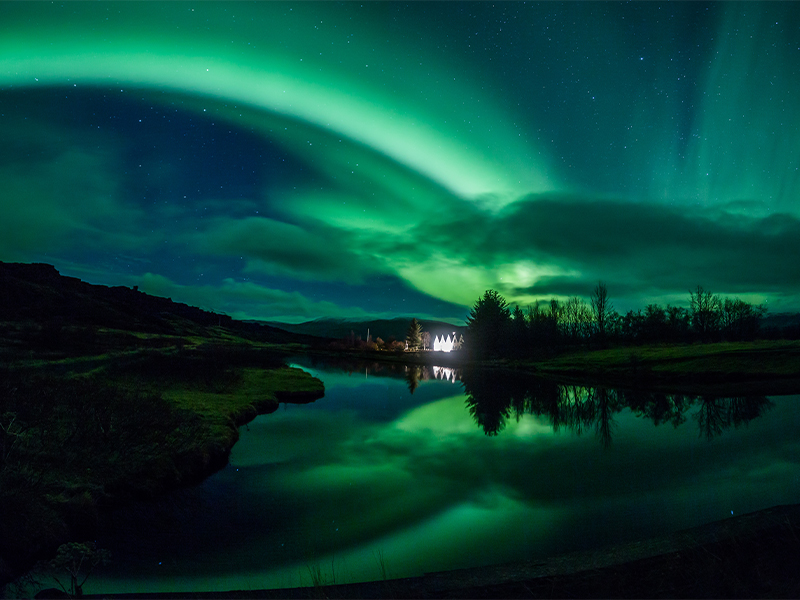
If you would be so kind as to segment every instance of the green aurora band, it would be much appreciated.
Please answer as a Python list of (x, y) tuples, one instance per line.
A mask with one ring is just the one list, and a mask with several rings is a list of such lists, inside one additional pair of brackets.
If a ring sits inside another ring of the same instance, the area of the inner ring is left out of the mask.
[[(3, 4), (0, 8), (0, 109), (9, 146), (35, 137), (56, 156), (50, 159), (2, 156), (0, 183), (8, 192), (0, 208), (0, 260), (37, 260), (45, 257), (88, 279), (141, 285), (143, 289), (239, 316), (299, 320), (326, 315), (373, 316), (383, 310), (327, 297), (324, 285), (359, 286), (396, 279), (423, 296), (442, 301), (426, 315), (458, 319), (484, 289), (494, 287), (520, 305), (552, 296), (588, 295), (598, 278), (607, 281), (620, 309), (653, 300), (685, 302), (686, 290), (698, 283), (780, 307), (794, 306), (800, 286), (800, 267), (780, 257), (797, 254), (800, 207), (800, 14), (796, 4), (666, 5), (569, 4), (523, 5), (445, 4), (205, 3)], [(266, 210), (247, 215), (225, 211), (243, 199), (219, 195), (220, 209), (200, 222), (167, 200), (155, 207), (133, 204), (120, 173), (136, 166), (120, 164), (125, 132), (104, 126), (89, 134), (66, 123), (57, 133), (47, 129), (48, 104), (35, 102), (27, 111), (2, 104), (25, 93), (56, 97), (87, 89), (97, 97), (115, 94), (226, 128), (256, 136), (305, 167), (306, 176), (265, 180), (260, 193), (245, 200)], [(195, 264), (240, 258), (236, 271), (212, 281), (182, 279), (158, 267), (153, 258), (166, 239), (181, 245), (184, 259)], [(122, 274), (87, 257), (105, 253), (141, 254), (149, 265)], [(147, 230), (148, 219), (175, 224)], [(291, 282), (305, 282), (302, 294)]]

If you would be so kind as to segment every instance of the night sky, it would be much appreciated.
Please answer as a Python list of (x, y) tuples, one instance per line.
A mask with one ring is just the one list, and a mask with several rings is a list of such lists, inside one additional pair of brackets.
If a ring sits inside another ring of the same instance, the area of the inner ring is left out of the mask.
[(233, 316), (298, 322), (316, 318), (411, 316), (461, 321), (480, 294), (491, 287), (522, 307), (538, 299), (588, 295), (602, 279), (617, 310), (639, 309), (649, 302), (688, 305), (689, 291), (699, 284), (716, 293), (766, 303), (771, 313), (800, 307), (800, 3), (384, 3), (72, 3), (1, 3), (0, 17), (0, 261), (50, 262), (64, 274), (107, 285), (125, 285)]

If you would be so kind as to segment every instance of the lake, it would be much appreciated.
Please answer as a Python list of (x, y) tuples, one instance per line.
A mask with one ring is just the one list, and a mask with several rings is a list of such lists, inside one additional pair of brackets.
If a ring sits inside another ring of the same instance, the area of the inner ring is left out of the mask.
[(276, 413), (260, 416), (243, 429), (226, 468), (191, 489), (174, 492), (161, 501), (118, 510), (105, 520), (97, 544), (112, 551), (112, 564), (93, 574), (84, 587), (84, 593), (243, 590), (371, 580), (528, 559), (650, 537), (773, 506), (800, 502), (800, 396), (721, 398), (664, 395), (562, 385), (500, 371), (465, 373), (452, 369), (352, 365), (345, 369), (298, 358), (295, 363), (325, 382), (325, 397), (307, 405), (282, 404)]

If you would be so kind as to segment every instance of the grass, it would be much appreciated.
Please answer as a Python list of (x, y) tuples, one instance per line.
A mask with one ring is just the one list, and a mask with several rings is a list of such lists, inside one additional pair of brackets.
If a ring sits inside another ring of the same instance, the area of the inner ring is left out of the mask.
[(89, 536), (101, 506), (156, 496), (173, 487), (192, 484), (225, 465), (232, 446), (238, 439), (238, 428), (259, 414), (276, 410), (280, 401), (309, 401), (324, 395), (323, 383), (299, 369), (285, 367), (266, 346), (216, 343), (188, 349), (165, 348), (111, 353), (60, 360), (46, 365), (31, 361), (0, 372), (0, 515), (15, 515), (15, 519), (0, 518), (0, 582), (25, 569), (38, 556), (46, 555), (64, 541)]
[(516, 365), (546, 375), (622, 385), (636, 384), (655, 385), (670, 385), (677, 387), (729, 384), (750, 381), (779, 387), (783, 384), (796, 385), (790, 381), (800, 379), (800, 341), (781, 341), (728, 342), (708, 344), (658, 345), (575, 352), (540, 362), (521, 362)]
[(372, 553), (375, 557), (379, 570), (381, 580), (385, 581), (389, 579), (386, 558), (382, 550), (378, 550)]
[[(328, 598), (326, 591), (328, 587), (337, 585), (336, 578), (335, 555), (331, 557), (330, 576), (324, 572), (319, 561), (312, 562), (306, 565), (307, 570), (310, 578), (311, 584), (312, 597), (317, 598)], [(301, 583), (303, 577), (301, 572)]]

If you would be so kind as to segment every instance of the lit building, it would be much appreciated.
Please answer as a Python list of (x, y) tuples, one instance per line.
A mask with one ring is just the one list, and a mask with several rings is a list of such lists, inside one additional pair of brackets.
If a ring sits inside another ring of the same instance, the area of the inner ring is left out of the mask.
[(449, 352), (460, 349), (463, 343), (463, 336), (456, 337), (455, 331), (452, 336), (448, 335), (446, 338), (443, 336), (436, 336), (433, 349), (435, 351)]

